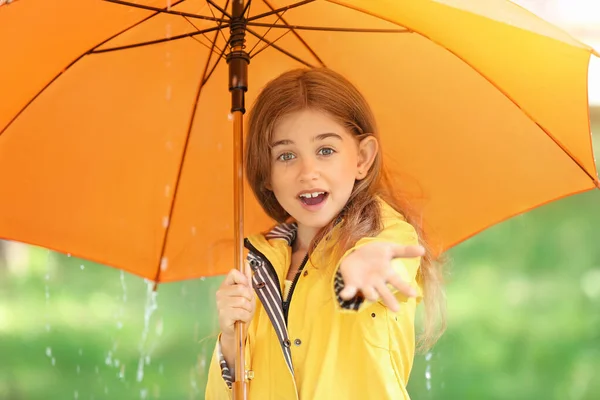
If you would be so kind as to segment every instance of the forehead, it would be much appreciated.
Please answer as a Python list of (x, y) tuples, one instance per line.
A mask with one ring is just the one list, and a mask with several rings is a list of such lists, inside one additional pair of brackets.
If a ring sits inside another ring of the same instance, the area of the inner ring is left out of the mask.
[(324, 133), (336, 133), (344, 136), (350, 134), (341, 124), (327, 113), (309, 109), (288, 114), (280, 118), (275, 125), (272, 134), (272, 141), (276, 141), (284, 139), (295, 140), (310, 139), (315, 136)]

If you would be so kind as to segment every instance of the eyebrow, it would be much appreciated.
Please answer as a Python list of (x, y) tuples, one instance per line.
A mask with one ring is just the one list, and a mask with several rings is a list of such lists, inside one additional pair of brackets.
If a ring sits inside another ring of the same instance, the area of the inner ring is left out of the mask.
[[(337, 139), (341, 141), (343, 140), (341, 136), (339, 134), (333, 133), (323, 133), (316, 136), (312, 139), (313, 143), (315, 141), (319, 141), (324, 140), (328, 138), (332, 138)], [(284, 139), (279, 141), (271, 143), (271, 148), (282, 145), (289, 145), (295, 143), (291, 140), (287, 139)]]

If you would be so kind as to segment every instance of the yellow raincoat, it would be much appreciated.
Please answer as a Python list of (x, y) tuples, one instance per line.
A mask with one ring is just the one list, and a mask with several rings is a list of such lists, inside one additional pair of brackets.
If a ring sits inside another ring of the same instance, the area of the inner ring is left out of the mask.
[[(327, 250), (335, 243), (336, 228), (330, 238), (321, 242), (306, 262), (294, 288), (285, 325), (285, 306), (282, 301), (283, 285), (291, 259), (291, 243), (295, 236), (296, 226), (292, 224), (281, 224), (265, 235), (253, 235), (246, 240), (246, 247), (250, 250), (248, 258), (253, 270), (253, 285), (258, 298), (255, 316), (249, 325), (246, 350), (246, 368), (252, 378), (249, 382), (249, 400), (324, 400), (409, 399), (406, 386), (413, 363), (415, 344), (414, 322), (416, 305), (421, 300), (422, 290), (415, 280), (420, 258), (392, 260), (395, 269), (419, 292), (417, 298), (407, 298), (397, 293), (402, 308), (395, 314), (379, 302), (372, 303), (358, 299), (344, 301), (337, 295), (343, 287), (339, 266)], [(386, 203), (381, 202), (384, 230), (376, 237), (362, 238), (353, 249), (373, 241), (385, 241), (408, 245), (419, 243), (414, 228)], [(233, 374), (220, 355), (220, 349), (218, 341), (210, 367), (206, 393), (206, 400), (228, 399), (233, 396), (229, 383)]]

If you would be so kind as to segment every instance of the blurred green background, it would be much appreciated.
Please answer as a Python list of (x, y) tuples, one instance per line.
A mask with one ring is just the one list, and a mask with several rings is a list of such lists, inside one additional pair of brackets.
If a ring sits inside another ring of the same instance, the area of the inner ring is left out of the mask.
[[(408, 389), (414, 399), (598, 399), (600, 391), (600, 381), (595, 379), (600, 367), (600, 190), (560, 200), (495, 226), (453, 249), (449, 254), (447, 295), (449, 329), (431, 353), (417, 356)], [(203, 399), (208, 366), (218, 330), (213, 294), (223, 277), (166, 284), (153, 294), (151, 284), (126, 273), (38, 248), (11, 243), (5, 250), (5, 262), (0, 261), (0, 399)], [(593, 131), (600, 132), (600, 110), (595, 109)], [(595, 147), (600, 150), (600, 138), (595, 136)]]

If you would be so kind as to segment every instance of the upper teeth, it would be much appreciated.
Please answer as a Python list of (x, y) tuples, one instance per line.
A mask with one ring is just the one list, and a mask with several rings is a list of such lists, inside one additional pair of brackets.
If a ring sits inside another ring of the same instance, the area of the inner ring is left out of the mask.
[(299, 196), (302, 197), (309, 198), (313, 197), (313, 198), (318, 196), (322, 194), (324, 194), (324, 192), (315, 192), (313, 193), (304, 193)]

